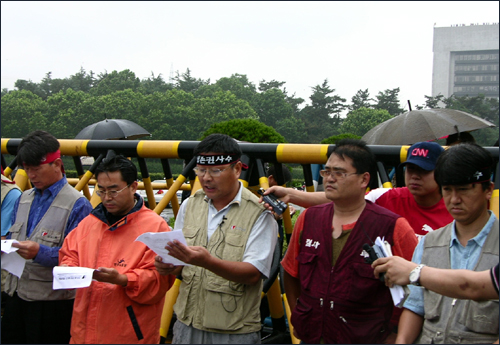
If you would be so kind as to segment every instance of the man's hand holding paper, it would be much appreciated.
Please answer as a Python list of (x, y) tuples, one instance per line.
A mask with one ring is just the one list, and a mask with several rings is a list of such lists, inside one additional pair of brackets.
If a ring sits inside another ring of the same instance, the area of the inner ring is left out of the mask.
[(177, 257), (170, 255), (169, 250), (165, 247), (167, 247), (169, 243), (174, 243), (175, 240), (187, 247), (187, 244), (182, 231), (168, 231), (170, 232), (150, 233), (145, 233), (139, 236), (136, 240), (142, 242), (147, 246), (153, 250), (157, 255), (161, 257), (163, 264), (171, 264), (175, 266), (184, 266), (189, 265)]

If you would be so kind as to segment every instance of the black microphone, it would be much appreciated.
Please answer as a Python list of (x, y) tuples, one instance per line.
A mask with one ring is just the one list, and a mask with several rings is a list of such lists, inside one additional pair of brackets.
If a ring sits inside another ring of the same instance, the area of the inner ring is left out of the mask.
[(224, 214), (222, 221), (220, 222), (219, 227), (221, 227), (224, 223), (226, 219), (227, 221), (227, 219)]

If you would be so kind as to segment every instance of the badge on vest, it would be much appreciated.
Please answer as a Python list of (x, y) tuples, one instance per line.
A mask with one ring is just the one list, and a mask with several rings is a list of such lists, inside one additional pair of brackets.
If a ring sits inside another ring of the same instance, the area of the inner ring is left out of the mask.
[(320, 242), (318, 241), (314, 241), (314, 243), (312, 239), (306, 239), (305, 247), (314, 247), (316, 250), (320, 244)]

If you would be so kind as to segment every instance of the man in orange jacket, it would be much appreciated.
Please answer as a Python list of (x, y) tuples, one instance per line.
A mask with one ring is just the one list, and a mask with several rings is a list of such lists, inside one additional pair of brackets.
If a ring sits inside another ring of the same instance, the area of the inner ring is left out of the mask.
[(163, 219), (145, 206), (143, 200), (137, 193), (137, 169), (131, 161), (122, 156), (115, 156), (112, 152), (95, 171), (97, 182), (97, 193), (103, 201), (78, 226), (65, 240), (59, 256), (60, 265), (94, 268), (93, 281), (90, 287), (77, 290), (73, 312), (70, 343), (83, 343), (148, 344), (159, 343), (160, 338), (159, 329), (165, 294), (172, 284), (175, 277), (170, 275), (162, 276), (155, 270), (154, 263), (155, 253), (141, 242), (135, 241), (137, 237), (145, 232), (163, 232), (171, 230)]

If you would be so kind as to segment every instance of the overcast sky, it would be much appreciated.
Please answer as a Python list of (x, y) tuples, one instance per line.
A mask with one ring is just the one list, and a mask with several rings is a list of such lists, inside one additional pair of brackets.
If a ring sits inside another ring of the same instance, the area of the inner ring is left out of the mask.
[(328, 79), (330, 87), (349, 102), (358, 89), (368, 89), (373, 99), (378, 92), (399, 87), (401, 105), (407, 109), (407, 98), (414, 105), (424, 103), (424, 95), (431, 95), (432, 88), (433, 28), (460, 24), (499, 23), (499, 2), (464, 1), (394, 2), (225, 2), (116, 2), (51, 2), (1, 1), (1, 88), (13, 89), (16, 79), (24, 79), (39, 83), (50, 70), (53, 78), (66, 78), (83, 68), (97, 74), (107, 71), (130, 69), (141, 79), (160, 74), (168, 81), (171, 71), (183, 73), (189, 67), (193, 77), (212, 81), (237, 73), (246, 75), (257, 86), (262, 79), (284, 81), (288, 92), (309, 101), (312, 87)]

